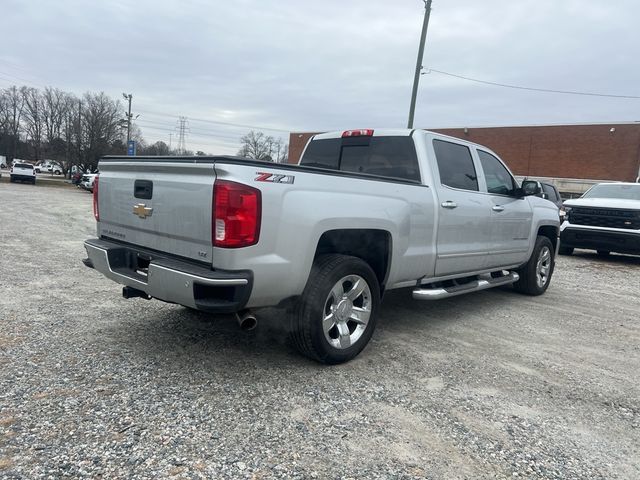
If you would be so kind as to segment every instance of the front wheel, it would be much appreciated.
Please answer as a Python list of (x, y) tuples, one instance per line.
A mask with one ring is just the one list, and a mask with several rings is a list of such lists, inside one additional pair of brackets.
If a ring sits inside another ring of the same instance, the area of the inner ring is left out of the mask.
[(305, 289), (291, 319), (291, 329), (294, 342), (301, 353), (317, 361), (328, 364), (336, 364), (345, 362), (355, 357), (365, 348), (375, 330), (376, 316), (380, 301), (379, 283), (375, 274), (369, 265), (359, 258), (343, 255), (331, 254), (318, 257), (314, 263)]
[(550, 240), (546, 237), (542, 236), (538, 236), (531, 256), (527, 263), (517, 271), (521, 278), (514, 284), (514, 288), (519, 292), (535, 296), (543, 294), (549, 286), (554, 268), (554, 263), (553, 246)]

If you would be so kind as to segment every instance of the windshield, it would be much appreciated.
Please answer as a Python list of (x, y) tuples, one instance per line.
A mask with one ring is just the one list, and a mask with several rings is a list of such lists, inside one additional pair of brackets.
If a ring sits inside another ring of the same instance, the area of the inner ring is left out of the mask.
[(593, 187), (584, 194), (582, 198), (608, 198), (621, 199), (640, 200), (640, 184), (635, 185), (621, 184), (601, 184)]

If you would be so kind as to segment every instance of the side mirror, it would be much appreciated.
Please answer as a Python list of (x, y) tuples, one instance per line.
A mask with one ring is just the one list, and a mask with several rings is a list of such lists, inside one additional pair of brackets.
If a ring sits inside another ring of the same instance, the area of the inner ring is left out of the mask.
[(534, 180), (523, 180), (521, 189), (523, 196), (537, 195), (541, 193), (541, 188), (539, 182)]

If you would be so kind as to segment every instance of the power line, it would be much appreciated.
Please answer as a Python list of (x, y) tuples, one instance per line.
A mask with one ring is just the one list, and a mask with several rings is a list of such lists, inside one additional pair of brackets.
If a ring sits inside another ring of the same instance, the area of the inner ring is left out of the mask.
[(548, 93), (575, 95), (613, 98), (636, 99), (640, 99), (640, 96), (628, 95), (606, 94), (602, 93), (560, 90), (540, 88), (528, 87), (501, 83), (478, 79), (430, 68), (421, 74), (428, 74), (432, 72), (469, 81), (495, 86), (514, 89), (533, 91)]
[[(222, 138), (240, 141), (241, 135), (226, 135), (213, 133), (209, 132), (205, 133), (199, 133), (199, 131), (195, 131), (191, 128), (189, 128), (189, 134), (196, 137), (217, 138)], [(171, 128), (148, 125), (144, 122), (139, 120), (135, 122), (135, 123), (145, 130), (152, 130), (168, 132), (175, 132), (177, 127)]]
[[(219, 121), (208, 119), (198, 118), (189, 116), (190, 121), (207, 123), (227, 126), (241, 128), (247, 128), (251, 129), (273, 131), (290, 133), (291, 129), (285, 129), (262, 126), (251, 125), (245, 124), (240, 124), (228, 122)], [(141, 110), (137, 110), (143, 113), (164, 117), (177, 117), (177, 115), (173, 115), (165, 112), (165, 113), (155, 111)]]
[[(175, 131), (175, 123), (173, 128), (170, 123), (150, 120), (145, 118), (136, 121), (136, 123), (146, 128), (157, 129), (163, 129), (169, 131)], [(224, 130), (219, 130), (223, 133), (218, 133), (213, 129), (208, 128), (204, 129), (190, 127), (189, 129), (190, 133), (201, 133), (207, 136), (225, 136), (225, 134), (231, 138), (240, 138), (241, 134), (234, 134), (231, 132)]]

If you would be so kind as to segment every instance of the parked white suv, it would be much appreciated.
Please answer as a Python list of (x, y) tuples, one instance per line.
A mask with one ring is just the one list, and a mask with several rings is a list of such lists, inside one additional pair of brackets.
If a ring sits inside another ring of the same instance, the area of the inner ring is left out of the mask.
[(23, 182), (27, 182), (31, 183), (35, 185), (36, 181), (36, 174), (34, 170), (34, 166), (30, 164), (26, 163), (20, 163), (16, 162), (18, 163), (14, 163), (10, 171), (10, 182), (14, 182), (18, 181)]
[(97, 175), (96, 173), (92, 174), (84, 174), (81, 179), (80, 184), (77, 186), (79, 187), (89, 191), (92, 192), (94, 187), (94, 182)]

